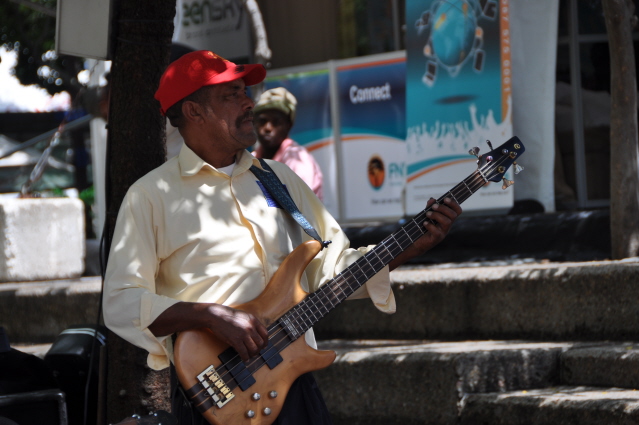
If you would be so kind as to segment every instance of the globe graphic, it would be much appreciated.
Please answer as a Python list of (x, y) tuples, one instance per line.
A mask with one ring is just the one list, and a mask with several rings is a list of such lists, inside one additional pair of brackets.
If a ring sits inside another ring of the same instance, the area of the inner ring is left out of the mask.
[(468, 1), (458, 0), (443, 1), (437, 8), (433, 16), (432, 21), (431, 40), (434, 52), (442, 64), (451, 67), (459, 65), (466, 59), (471, 52), (475, 38), (476, 18), (473, 9), (468, 3)]

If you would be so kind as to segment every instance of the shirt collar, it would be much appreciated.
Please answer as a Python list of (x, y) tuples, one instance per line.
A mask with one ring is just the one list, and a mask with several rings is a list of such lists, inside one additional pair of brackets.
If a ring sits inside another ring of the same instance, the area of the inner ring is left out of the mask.
[[(185, 144), (183, 144), (178, 157), (181, 175), (184, 176), (192, 176), (197, 174), (205, 167), (218, 172), (216, 168), (206, 162), (202, 159)], [(236, 165), (233, 174), (238, 174), (246, 171), (253, 165), (262, 168), (258, 160), (246, 150), (242, 150), (236, 157)]]

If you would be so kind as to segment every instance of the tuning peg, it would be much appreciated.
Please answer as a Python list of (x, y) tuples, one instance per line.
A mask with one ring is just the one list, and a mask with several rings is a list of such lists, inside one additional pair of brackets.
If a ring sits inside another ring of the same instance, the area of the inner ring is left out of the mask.
[(489, 141), (491, 140), (486, 140), (486, 142), (491, 150), (493, 150), (493, 147), (491, 142)]
[(514, 181), (510, 180), (507, 180), (504, 176), (503, 180), (502, 189), (504, 190), (508, 188), (510, 186), (514, 184)]
[(515, 174), (519, 174), (520, 172), (524, 170), (524, 167), (523, 167), (519, 165), (515, 162), (513, 163), (514, 167), (514, 172)]
[(479, 158), (480, 147), (474, 147), (468, 151), (469, 154), (474, 156), (478, 158)]

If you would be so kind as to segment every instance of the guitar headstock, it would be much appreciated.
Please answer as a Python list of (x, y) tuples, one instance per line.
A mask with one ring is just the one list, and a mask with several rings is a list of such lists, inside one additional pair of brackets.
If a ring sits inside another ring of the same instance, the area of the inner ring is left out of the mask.
[(515, 161), (524, 153), (525, 149), (519, 138), (515, 136), (493, 150), (490, 141), (486, 141), (491, 149), (491, 151), (479, 156), (479, 148), (475, 147), (468, 152), (478, 158), (478, 167), (479, 171), (486, 180), (495, 182), (504, 181), (503, 187), (504, 189), (514, 183), (512, 181), (505, 179), (504, 175), (511, 166), (515, 164), (515, 174), (519, 173), (523, 168)]

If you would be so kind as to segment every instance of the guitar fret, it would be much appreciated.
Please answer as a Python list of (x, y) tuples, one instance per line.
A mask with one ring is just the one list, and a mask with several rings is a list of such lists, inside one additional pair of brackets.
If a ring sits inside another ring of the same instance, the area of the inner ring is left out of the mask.
[(402, 245), (403, 246), (408, 246), (413, 243), (409, 236), (407, 241), (406, 238), (402, 239), (398, 239), (396, 236), (394, 239), (396, 243), (397, 246), (392, 248), (394, 249), (391, 251), (395, 256), (395, 252), (401, 250)]
[(344, 278), (342, 275), (338, 275), (335, 279), (328, 283), (324, 286), (329, 288), (331, 292), (330, 293), (333, 300), (335, 300), (335, 306), (341, 303), (342, 299), (341, 297), (343, 293), (343, 289), (341, 284)]
[(415, 242), (414, 241), (411, 237), (406, 231), (406, 228), (404, 227), (400, 229), (400, 231), (401, 229), (411, 241), (411, 242)]
[[(320, 296), (320, 293), (316, 292), (318, 294), (315, 298), (319, 303), (321, 307), (323, 307), (324, 311), (325, 312), (321, 313), (321, 318), (322, 317), (328, 313), (333, 307), (332, 303), (329, 298)], [(326, 302), (330, 303), (330, 308), (327, 306)]]
[[(393, 243), (397, 246), (401, 246), (402, 245), (398, 239), (397, 237), (402, 235), (396, 234), (398, 235), (391, 235), (391, 236), (388, 242), (392, 242)], [(393, 248), (391, 247), (387, 247), (390, 253), (394, 256)]]
[(374, 276), (378, 272), (386, 265), (379, 259), (374, 251), (371, 251), (371, 255), (366, 255), (365, 257), (367, 262), (370, 264), (373, 271), (372, 275)]
[(367, 281), (368, 280), (373, 276), (372, 270), (375, 269), (373, 269), (368, 261), (368, 257), (367, 256), (363, 256), (359, 261), (361, 264), (358, 265), (360, 269), (364, 275)]
[(327, 309), (320, 298), (319, 300), (317, 295), (313, 297), (307, 297), (307, 298), (314, 308), (313, 316), (316, 323), (320, 318), (324, 317), (321, 310), (322, 308)]
[(378, 258), (379, 258), (382, 263), (387, 264), (393, 259), (392, 255), (391, 254), (388, 250), (385, 245), (380, 246), (378, 245), (380, 249), (375, 248), (373, 251)]
[(462, 182), (470, 194), (473, 194), (474, 193), (467, 184), (465, 180), (462, 180)]
[(310, 317), (307, 313), (308, 310), (306, 309), (300, 309), (302, 314), (300, 315), (303, 325), (307, 326), (309, 324), (307, 323), (312, 323), (312, 319)]
[[(305, 311), (311, 314), (305, 314), (306, 319), (305, 321), (305, 325), (309, 326), (309, 327), (313, 325), (318, 319), (315, 314), (315, 311), (311, 308), (305, 309), (307, 310)], [(311, 303), (307, 301), (305, 304), (309, 304)]]
[[(338, 295), (335, 291), (334, 287), (337, 283), (334, 281), (330, 281), (319, 289), (325, 297), (330, 303), (332, 308), (336, 307), (340, 302)], [(336, 288), (339, 289), (339, 287)]]
[(457, 198), (458, 197), (455, 197), (453, 193), (451, 192), (453, 191), (447, 193), (449, 193), (449, 194), (455, 201), (456, 202), (459, 204), (460, 203)]

